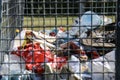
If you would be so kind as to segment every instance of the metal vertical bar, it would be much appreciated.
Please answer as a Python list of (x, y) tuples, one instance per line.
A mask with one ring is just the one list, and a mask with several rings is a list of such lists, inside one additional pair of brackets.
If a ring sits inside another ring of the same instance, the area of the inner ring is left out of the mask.
[(2, 0), (0, 0), (0, 28), (1, 26), (2, 14), (1, 15), (2, 11)]
[[(24, 14), (25, 4), (25, 0), (22, 0), (21, 3), (22, 8), (21, 13), (21, 28), (23, 26), (24, 20)], [(21, 29), (22, 31), (22, 28)]]
[(120, 80), (120, 34), (119, 36), (120, 32), (120, 3), (119, 5), (120, 1), (120, 0), (117, 0), (117, 28), (116, 33), (117, 37), (116, 42), (116, 52), (115, 57), (116, 55), (116, 65), (115, 63), (116, 69), (115, 80)]
[(19, 0), (19, 13), (18, 13), (20, 18), (20, 20), (19, 18), (20, 24), (18, 25), (19, 27), (20, 32), (22, 30), (24, 17), (23, 18), (24, 10), (24, 0)]
[[(2, 0), (0, 0), (0, 27), (1, 29), (1, 25), (2, 15)], [(0, 37), (1, 39), (1, 35)], [(1, 30), (0, 29), (0, 31), (1, 31)]]
[(84, 5), (83, 1), (85, 2), (87, 0), (79, 0), (80, 1), (79, 4), (79, 8), (80, 18), (81, 16), (84, 12)]
[(0, 0), (0, 66), (3, 59), (3, 56), (1, 55), (3, 55), (1, 51), (2, 46), (1, 43), (1, 29), (2, 23), (1, 25), (2, 19), (2, 0)]

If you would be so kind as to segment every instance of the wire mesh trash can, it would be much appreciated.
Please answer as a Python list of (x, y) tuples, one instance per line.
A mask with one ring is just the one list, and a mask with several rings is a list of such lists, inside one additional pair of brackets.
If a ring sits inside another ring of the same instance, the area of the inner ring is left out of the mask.
[[(0, 49), (2, 49), (0, 50), (4, 52), (1, 52), (1, 55), (3, 55), (5, 53), (9, 53), (8, 49), (9, 51), (10, 41), (15, 37), (16, 33), (15, 30), (17, 29), (21, 29), (22, 23), (23, 23), (23, 19), (22, 15), (24, 11), (23, 10), (23, 5), (21, 4), (21, 0), (14, 0), (16, 1), (8, 0), (1, 0), (1, 25), (0, 29), (1, 27), (0, 32), (1, 36), (0, 34), (1, 39), (0, 43), (1, 47)], [(3, 56), (2, 56), (1, 56), (1, 60), (0, 61), (3, 60)]]
[(0, 25), (1, 23), (0, 32), (0, 76), (1, 74), (0, 80), (115, 80), (115, 62), (116, 38), (115, 31), (116, 33), (117, 4), (117, 0), (1, 0), (1, 14)]

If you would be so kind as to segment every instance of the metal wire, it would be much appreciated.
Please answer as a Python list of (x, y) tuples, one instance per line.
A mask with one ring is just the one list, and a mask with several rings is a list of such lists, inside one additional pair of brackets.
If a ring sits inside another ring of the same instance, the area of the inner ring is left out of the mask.
[[(21, 10), (23, 6), (21, 3), (21, 0), (13, 0), (15, 1), (11, 0), (0, 0), (2, 1), (1, 5), (2, 7), (1, 11), (2, 10), (1, 12), (2, 18), (0, 30), (0, 57), (1, 61), (0, 59), (1, 64), (0, 65), (3, 64), (8, 64), (8, 65), (10, 68), (10, 64), (9, 66), (10, 62), (4, 63), (4, 60), (8, 59), (6, 57), (5, 59), (6, 52), (7, 54), (7, 55), (11, 52), (10, 49), (10, 44), (12, 40), (13, 40), (17, 33), (16, 32), (17, 29), (21, 29), (23, 22), (22, 23), (23, 19), (21, 15), (23, 14), (23, 10)], [(11, 76), (13, 75), (9, 73), (10, 74), (6, 73), (6, 75), (10, 77)], [(8, 68), (5, 69), (6, 72), (9, 71), (9, 68)], [(13, 64), (15, 63), (10, 63)]]
[[(73, 27), (73, 23), (76, 18), (79, 18), (79, 20), (84, 13), (84, 12), (88, 11), (92, 11), (103, 17), (102, 20), (106, 16), (112, 19), (112, 23), (115, 22), (116, 22), (116, 14), (117, 16), (116, 10), (116, 6), (117, 0), (1, 0), (2, 9), (1, 14), (1, 18), (0, 37), (0, 65), (7, 64), (9, 65), (14, 64), (25, 64), (25, 62), (19, 61), (21, 62), (11, 63), (10, 64), (9, 60), (8, 58), (8, 62), (5, 63), (4, 60), (4, 56), (7, 55), (10, 57), (10, 44), (17, 34), (19, 34), (21, 30), (25, 29), (33, 31), (38, 31), (42, 30), (45, 34), (46, 32), (46, 30), (55, 29), (59, 29), (57, 28), (61, 27), (65, 28), (66, 31), (68, 31)], [(63, 71), (61, 71), (61, 73), (52, 72), (54, 73), (45, 73), (41, 75), (41, 80), (66, 80), (75, 80), (70, 76), (74, 74), (72, 73), (70, 73), (67, 69), (63, 69)], [(109, 52), (113, 50), (115, 47), (115, 43), (113, 47), (108, 48), (104, 47), (106, 46), (106, 44), (103, 40), (101, 47), (95, 47), (95, 48), (99, 53), (100, 56), (104, 55)], [(102, 75), (102, 76), (101, 80), (105, 80), (105, 78), (106, 74), (113, 75), (115, 76), (115, 72), (104, 72), (104, 65), (103, 68), (103, 73), (98, 72), (94, 72), (93, 65), (91, 65), (91, 70), (89, 74), (93, 77), (96, 74), (100, 75), (101, 73)], [(91, 51), (93, 48), (94, 44), (92, 41), (93, 40), (94, 40), (98, 41), (96, 39), (91, 36), (87, 38), (74, 38), (75, 40), (78, 39), (80, 40), (85, 39), (90, 39), (91, 41), (87, 41), (91, 43), (90, 44), (87, 48), (88, 50), (88, 47)], [(107, 27), (104, 23), (103, 26), (102, 30), (100, 30), (100, 33), (102, 33), (102, 35), (109, 35), (106, 33), (110, 33), (111, 29), (110, 31), (105, 27)], [(39, 76), (38, 74), (34, 73), (34, 71), (31, 71), (33, 72), (29, 74), (33, 79), (33, 75), (37, 76), (35, 75)], [(22, 74), (22, 66), (19, 74), (15, 76), (22, 75), (28, 75), (27, 72), (26, 74)], [(14, 75), (12, 73), (4, 74), (5, 75), (10, 77), (7, 78), (10, 78)], [(71, 33), (68, 33), (66, 38), (67, 41), (73, 39), (68, 36)], [(67, 56), (70, 56), (70, 47), (66, 49), (68, 49)], [(111, 26), (111, 28), (116, 27), (116, 25), (112, 25), (108, 25), (109, 28)], [(114, 33), (115, 33), (115, 28), (113, 29), (111, 34)], [(114, 77), (110, 77), (109, 80), (114, 80)], [(101, 62), (104, 64), (107, 62), (104, 60)], [(114, 64), (115, 64), (115, 61), (108, 61), (110, 62)], [(108, 38), (106, 37), (100, 39), (105, 40)], [(59, 47), (58, 46), (54, 49), (57, 50), (58, 50)], [(79, 73), (75, 73), (80, 75), (83, 73), (81, 72)], [(80, 30), (81, 25), (78, 25), (79, 29)], [(55, 44), (59, 44), (57, 40)], [(85, 80), (92, 80), (90, 79), (82, 79)], [(114, 39), (109, 37), (108, 39)], [(94, 63), (94, 61), (91, 61), (91, 63)], [(25, 79), (27, 80), (33, 80), (31, 79)], [(10, 71), (9, 67), (7, 70)], [(7, 80), (11, 80), (13, 79), (9, 79)], [(89, 30), (92, 30), (92, 26), (91, 29)], [(93, 25), (92, 22), (91, 25)], [(108, 44), (110, 43), (111, 44), (109, 41)], [(79, 46), (81, 44), (80, 42)], [(55, 53), (58, 54), (58, 52)], [(68, 67), (70, 66), (68, 65), (67, 65)], [(24, 79), (20, 79), (23, 80), (25, 80)], [(93, 14), (88, 14), (91, 15)], [(45, 43), (44, 46), (45, 48)]]

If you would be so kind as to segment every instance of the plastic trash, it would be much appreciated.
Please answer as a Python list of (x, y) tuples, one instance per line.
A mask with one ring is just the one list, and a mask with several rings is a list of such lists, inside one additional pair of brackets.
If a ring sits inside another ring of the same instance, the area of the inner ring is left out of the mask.
[(42, 40), (45, 40), (51, 43), (56, 41), (56, 37), (47, 35), (47, 34), (40, 32), (41, 31), (38, 32), (30, 30), (27, 30), (26, 33), (26, 37), (30, 39), (35, 38)]
[(68, 34), (67, 36), (66, 32), (62, 31), (64, 30), (59, 29), (57, 35), (56, 34), (57, 38), (67, 38)]
[(58, 57), (54, 56), (54, 54), (49, 50), (45, 50), (40, 47), (40, 43), (30, 43), (28, 44), (27, 44), (23, 47), (25, 48), (18, 47), (18, 50), (12, 52), (12, 54), (14, 54), (18, 56), (22, 57), (26, 64), (24, 65), (26, 65), (26, 69), (32, 71), (30, 70), (34, 70), (35, 73), (40, 73), (40, 74), (44, 72), (44, 67), (45, 63), (48, 63), (49, 62), (53, 64), (54, 65), (50, 65), (54, 67), (52, 68), (55, 68), (60, 69), (66, 62), (67, 58), (63, 57)]
[(89, 66), (89, 68), (92, 68), (92, 71), (90, 69), (90, 72), (110, 72), (112, 71), (110, 66), (107, 60), (103, 57), (100, 57), (96, 59), (93, 59)]
[(67, 62), (67, 57), (58, 57), (54, 56), (54, 59), (51, 66), (52, 66), (53, 69), (62, 69), (62, 68)]
[(98, 27), (102, 24), (103, 24), (103, 22), (99, 15), (98, 15), (95, 13), (91, 11), (88, 11), (84, 13), (80, 20), (80, 25), (83, 26), (88, 29), (94, 29)]
[(108, 62), (109, 60), (109, 64), (110, 66), (112, 71), (115, 72), (115, 50), (112, 51), (108, 53), (104, 56), (107, 60)]
[[(19, 49), (17, 50), (12, 52), (12, 54), (16, 54), (18, 56), (22, 57), (23, 59), (26, 63), (26, 69), (29, 70), (33, 70), (37, 73), (41, 73), (44, 72), (44, 62), (54, 61), (53, 60), (52, 53), (48, 50), (44, 51), (46, 50), (44, 50), (40, 47), (40, 43), (28, 43), (30, 44), (26, 44), (24, 48), (21, 48), (21, 46), (17, 48)], [(22, 49), (22, 53), (21, 51)]]
[[(67, 67), (73, 74), (74, 72), (74, 77), (77, 77), (75, 78), (83, 80), (86, 79), (90, 79), (92, 76), (92, 80), (103, 80), (103, 75), (105, 76), (105, 80), (109, 80), (109, 79), (114, 77), (114, 75), (109, 73), (110, 72), (114, 72), (115, 68), (113, 63), (112, 62), (108, 62), (108, 60), (113, 61), (115, 61), (114, 51), (111, 52), (106, 54), (106, 55), (101, 57), (96, 53), (98, 52), (94, 52), (95, 50), (92, 51), (91, 48), (92, 47), (88, 48), (85, 46), (84, 46), (77, 42), (77, 40), (72, 40), (74, 44), (74, 45), (69, 46), (70, 44), (66, 46), (67, 48), (71, 49), (70, 53), (75, 54), (73, 53), (77, 53), (79, 54), (80, 52), (77, 51), (77, 49), (80, 49), (86, 52), (82, 52), (81, 54), (85, 55), (87, 54), (92, 55), (91, 60), (92, 58), (92, 61), (83, 63), (80, 59), (76, 58), (79, 56), (75, 55), (76, 56), (71, 55), (71, 60), (68, 60), (68, 59), (68, 57), (59, 56), (59, 57), (54, 54), (51, 52), (51, 48), (55, 48), (57, 46), (53, 45), (54, 40), (52, 41), (45, 39), (43, 38), (48, 38), (52, 37), (47, 35), (47, 36), (42, 33), (37, 33), (39, 32), (32, 31), (33, 35), (25, 35), (26, 31), (28, 32), (26, 33), (32, 32), (26, 30), (24, 33), (20, 33), (19, 36), (20, 36), (23, 34), (25, 34), (22, 36), (23, 40), (22, 44), (18, 45), (15, 44), (18, 43), (14, 41), (14, 44), (12, 43), (13, 46), (16, 45), (15, 47), (12, 47), (12, 45), (10, 50), (13, 50), (12, 54), (7, 55), (7, 57), (10, 57), (10, 59), (6, 58), (5, 63), (7, 63), (9, 62), (10, 64), (3, 64), (1, 68), (0, 74), (7, 74), (11, 73), (11, 80), (25, 80), (26, 78), (32, 80), (44, 80), (40, 77), (37, 78), (35, 75), (31, 75), (34, 74), (30, 72), (32, 72), (39, 73), (37, 74), (45, 73), (46, 75), (50, 73), (51, 74), (57, 72), (55, 73), (59, 73), (59, 69), (60, 71), (65, 65), (69, 66)], [(60, 37), (66, 37), (64, 34), (68, 35), (63, 31), (62, 30), (58, 30), (57, 35), (59, 34)], [(34, 40), (31, 40), (32, 43), (24, 43), (25, 37), (25, 36), (30, 38)], [(3, 75), (3, 76), (2, 80), (8, 80), (8, 76)], [(55, 76), (53, 74), (52, 76), (48, 76), (52, 78), (47, 78), (50, 79), (54, 79)], [(84, 28), (82, 33), (86, 33), (84, 31), (85, 31), (84, 29), (88, 29), (83, 27), (81, 27), (81, 29)], [(22, 72), (21, 71), (21, 66), (23, 66), (22, 71)], [(83, 70), (83, 65), (85, 68), (84, 72)], [(21, 63), (22, 61), (23, 65), (18, 63), (20, 62)], [(64, 39), (63, 43), (65, 43), (65, 39), (63, 38)], [(90, 73), (93, 72), (91, 77)], [(19, 73), (20, 73), (24, 73), (23, 74), (19, 75)], [(96, 73), (102, 73), (100, 74), (94, 74)], [(48, 69), (49, 68), (49, 70), (47, 69), (46, 69), (46, 65)], [(16, 39), (20, 39), (20, 37), (19, 37)], [(112, 67), (109, 65), (113, 65)], [(25, 69), (27, 69), (26, 71), (25, 73)], [(28, 75), (23, 75), (25, 74), (27, 74)], [(83, 38), (85, 36), (84, 34)], [(66, 54), (67, 56), (69, 55), (67, 54)], [(103, 74), (104, 72), (106, 74)], [(10, 71), (7, 70), (9, 69)], [(47, 70), (48, 70), (48, 72), (46, 71)], [(67, 38), (69, 38), (68, 36)], [(68, 63), (66, 62), (68, 61)], [(15, 61), (15, 65), (14, 63)], [(10, 65), (10, 67), (8, 66)], [(45, 36), (47, 37), (44, 37)], [(58, 50), (58, 47), (57, 48)], [(16, 55), (13, 55), (14, 54)], [(15, 56), (17, 57), (14, 57)], [(30, 79), (31, 78), (33, 79)]]
[(80, 29), (80, 19), (78, 18), (76, 18), (73, 23), (73, 25), (71, 29), (69, 30), (69, 34), (72, 35), (76, 35), (76, 34)]
[(49, 34), (49, 35), (54, 36), (56, 36), (58, 32), (58, 29), (57, 28), (53, 28)]
[(72, 75), (79, 80), (83, 80), (83, 78), (91, 78), (91, 75), (90, 75), (86, 73), (84, 73), (88, 68), (86, 63), (81, 63), (79, 59), (76, 57), (72, 55), (70, 60), (68, 60), (68, 69), (75, 74)]
[(7, 76), (5, 75), (1, 78), (3, 79), (0, 79), (1, 80), (42, 80), (41, 77), (42, 76), (36, 77), (36, 75), (29, 71), (25, 70), (24, 71), (24, 72), (20, 74), (11, 74), (11, 76)]
[(110, 24), (113, 22), (112, 19), (105, 16), (100, 15), (100, 17), (103, 22), (101, 25), (105, 25)]
[(11, 50), (16, 50), (18, 46), (24, 46), (26, 43), (26, 30), (21, 31), (18, 35), (17, 35), (13, 41), (11, 41), (10, 51)]
[[(19, 79), (23, 78), (21, 74), (23, 74), (25, 70), (25, 63), (22, 58), (17, 57), (19, 56), (13, 55), (5, 55), (4, 57), (5, 61), (4, 59), (4, 64), (2, 64), (0, 72), (1, 76), (2, 74), (2, 79), (0, 80), (21, 80)], [(6, 76), (10, 74), (12, 76)], [(24, 76), (26, 76), (25, 74)]]
[[(49, 47), (56, 47), (52, 44), (51, 43), (54, 42), (57, 39), (55, 37), (53, 37), (43, 34), (42, 32), (41, 33), (35, 32), (35, 31), (28, 31), (26, 32), (26, 36), (28, 39), (32, 41), (35, 41), (45, 45)], [(38, 35), (38, 34), (40, 34)], [(41, 35), (39, 36), (39, 35)], [(45, 36), (47, 36), (45, 37)]]
[(44, 45), (44, 49), (46, 45), (48, 47), (52, 48), (56, 48), (54, 47), (56, 46), (44, 40), (37, 39), (33, 38), (33, 41), (40, 43), (43, 45)]
[(33, 36), (39, 39), (44, 39), (49, 42), (52, 43), (56, 41), (56, 37), (44, 34), (45, 33), (38, 32), (40, 33), (33, 31), (32, 30), (32, 34), (35, 35)]
[[(115, 75), (113, 74), (114, 70), (112, 68), (114, 67), (110, 67), (115, 65), (112, 64), (111, 66), (111, 64), (108, 59), (105, 58), (105, 56), (101, 56), (103, 57), (100, 57), (96, 59), (94, 59), (90, 62), (88, 62), (88, 72), (90, 72), (91, 73), (92, 71), (92, 80), (114, 80)], [(113, 53), (108, 54), (110, 53), (106, 54), (108, 55), (115, 54)], [(111, 57), (112, 57), (112, 56), (111, 55)], [(103, 76), (104, 76), (104, 77), (103, 78)]]
[(0, 74), (19, 74), (25, 70), (25, 64), (24, 66), (25, 63), (22, 58), (17, 57), (19, 56), (13, 55), (5, 55), (4, 58), (4, 63), (6, 64), (2, 64)]
[(84, 38), (88, 36), (86, 35), (88, 34), (84, 33), (88, 31), (87, 28), (84, 27), (79, 24), (81, 24), (80, 19), (81, 18), (76, 18), (73, 23), (73, 24), (72, 28), (68, 31), (69, 33), (69, 35), (74, 36), (75, 35), (79, 35), (80, 38)]
[(96, 14), (97, 13), (90, 11), (88, 11), (84, 13), (81, 18), (76, 18), (74, 21), (72, 28), (68, 31), (70, 35), (73, 35), (71, 36), (76, 35), (77, 35), (81, 38), (86, 38), (87, 37), (87, 33), (85, 33), (89, 30), (92, 30), (104, 25), (106, 25), (112, 23), (112, 19), (105, 16), (101, 16)]
[(79, 59), (72, 55), (70, 60), (68, 62), (68, 69), (72, 72), (73, 72), (75, 77), (80, 80), (82, 79), (81, 68)]

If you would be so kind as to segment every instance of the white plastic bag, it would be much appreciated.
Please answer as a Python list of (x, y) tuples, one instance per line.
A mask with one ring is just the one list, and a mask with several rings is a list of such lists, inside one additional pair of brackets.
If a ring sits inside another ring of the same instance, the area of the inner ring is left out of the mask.
[(108, 62), (113, 72), (115, 72), (115, 50), (112, 51), (108, 53), (104, 56), (106, 58), (104, 59), (108, 59), (106, 60), (110, 62)]
[(24, 71), (25, 69), (25, 63), (21, 57), (21, 60), (18, 56), (14, 55), (10, 54), (12, 55), (5, 55), (4, 58), (4, 64), (2, 64), (0, 74), (18, 74)]
[(112, 19), (107, 17), (103, 15), (100, 15), (100, 17), (103, 22), (101, 25), (105, 25), (109, 24), (113, 22)]
[(73, 25), (71, 29), (69, 30), (69, 34), (72, 35), (76, 35), (76, 34), (80, 29), (80, 19), (78, 18), (76, 18), (73, 23)]
[(70, 66), (68, 67), (70, 71), (74, 73), (74, 75), (76, 78), (81, 80), (82, 79), (81, 75), (82, 77), (81, 72), (81, 68), (80, 70), (81, 66), (80, 68), (80, 63), (79, 59), (78, 59), (74, 56), (72, 54), (71, 59), (70, 61), (69, 59), (68, 65)]
[(64, 32), (60, 30), (59, 30), (56, 36), (58, 37), (56, 38), (67, 38), (67, 36), (66, 32)]
[(72, 35), (79, 35), (80, 38), (84, 38), (88, 36), (86, 35), (88, 34), (84, 33), (88, 31), (87, 28), (84, 27), (80, 25), (80, 18), (76, 18), (74, 21), (72, 28), (69, 30), (69, 34)]
[(80, 23), (80, 25), (86, 27), (88, 29), (94, 29), (100, 26), (103, 22), (101, 18), (99, 17), (101, 16), (99, 16), (95, 13), (91, 11), (86, 11), (88, 12), (85, 12), (81, 18)]
[[(70, 71), (74, 73), (73, 76), (79, 80), (81, 80), (85, 78), (91, 78), (91, 75), (90, 75), (86, 73), (83, 72), (86, 71), (88, 68), (86, 63), (81, 63), (79, 59), (76, 57), (72, 55), (70, 60), (68, 62), (69, 67), (68, 68)], [(84, 68), (83, 69), (83, 67), (84, 67)], [(86, 70), (83, 70), (84, 69)]]
[(11, 43), (10, 50), (17, 50), (17, 47), (20, 46), (24, 45), (25, 44), (25, 40), (26, 30), (21, 31), (18, 35), (17, 35), (13, 41), (11, 41)]
[(96, 59), (94, 59), (90, 62), (88, 62), (88, 70), (91, 74), (92, 71), (92, 80), (114, 80), (115, 76), (114, 71), (115, 73), (115, 62), (111, 62), (109, 61), (114, 61), (115, 59), (114, 51), (108, 53), (104, 56), (100, 57)]
[(111, 68), (107, 60), (103, 57), (100, 57), (96, 59), (93, 59), (91, 63), (90, 61), (88, 65), (89, 67), (89, 71), (92, 72), (101, 72), (99, 73), (108, 72), (112, 72)]

